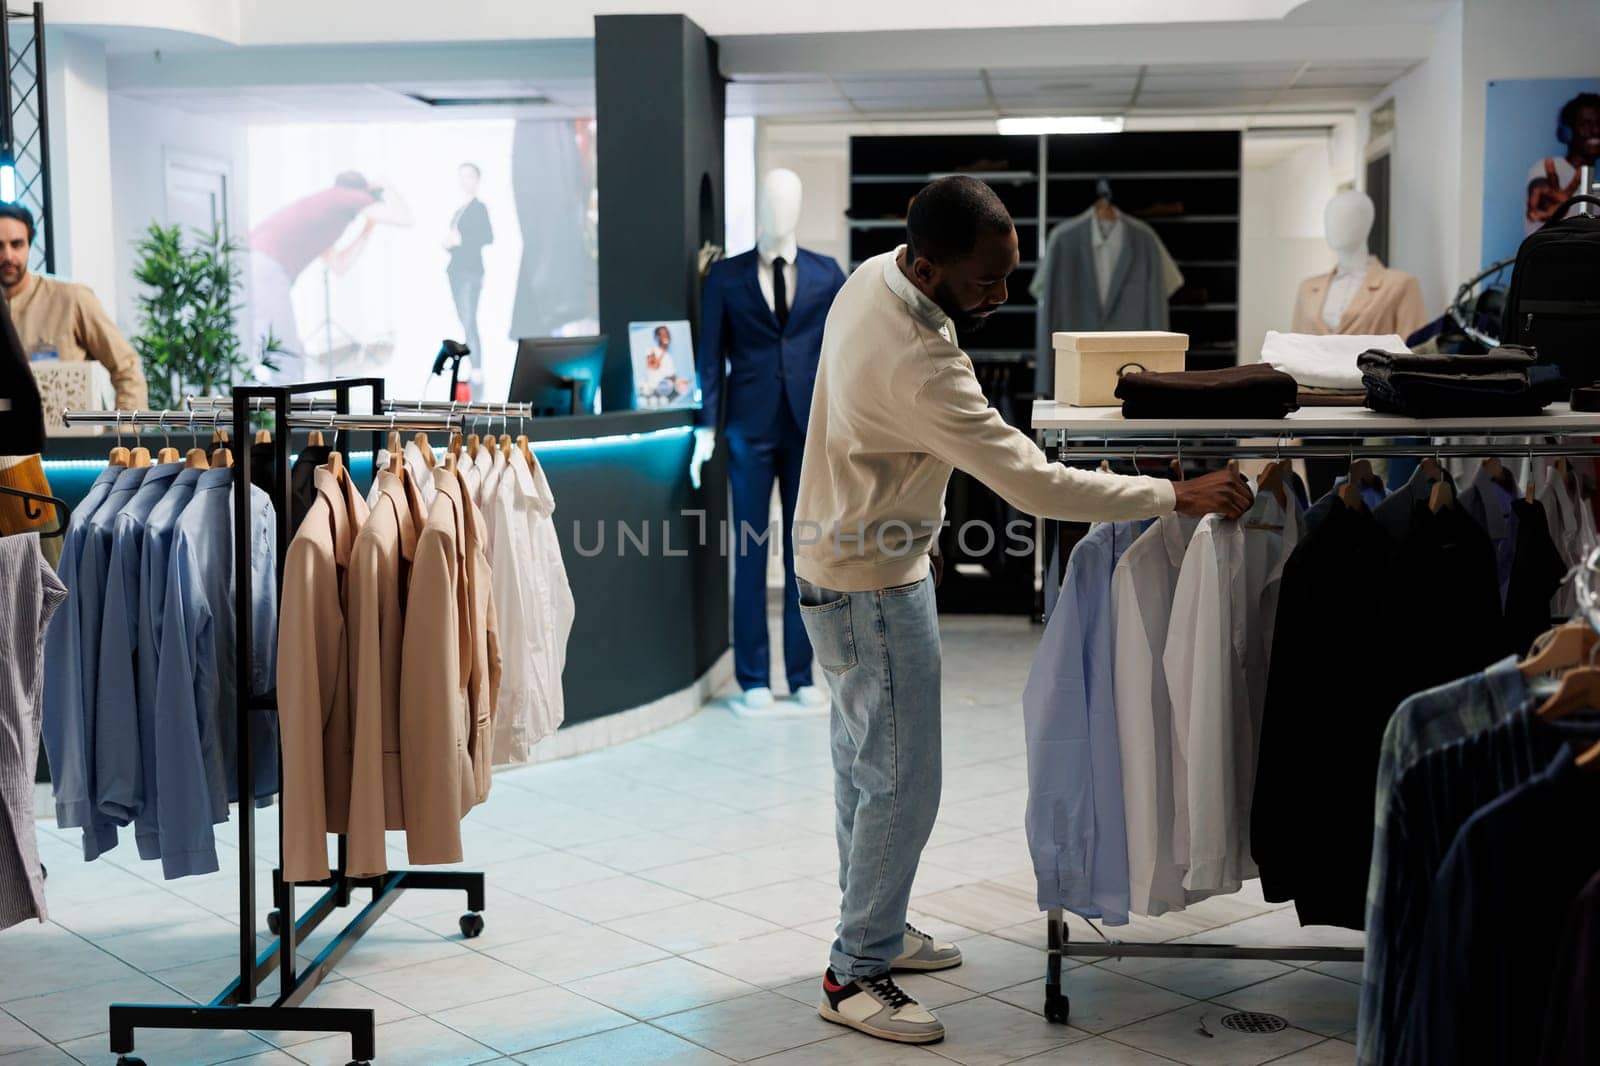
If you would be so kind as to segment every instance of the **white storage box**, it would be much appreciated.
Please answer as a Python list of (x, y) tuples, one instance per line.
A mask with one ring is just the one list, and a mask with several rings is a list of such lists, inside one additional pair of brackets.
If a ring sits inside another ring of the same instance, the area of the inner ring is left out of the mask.
[(1187, 334), (1160, 331), (1106, 331), (1102, 332), (1055, 332), (1052, 339), (1056, 363), (1055, 396), (1057, 402), (1082, 407), (1119, 406), (1114, 393), (1119, 376), (1126, 371), (1172, 372), (1184, 370), (1188, 341)]

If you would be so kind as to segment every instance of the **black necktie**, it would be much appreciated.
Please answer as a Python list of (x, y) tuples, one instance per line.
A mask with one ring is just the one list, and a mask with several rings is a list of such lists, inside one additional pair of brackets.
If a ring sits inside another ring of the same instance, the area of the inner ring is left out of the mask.
[(787, 264), (783, 257), (776, 257), (773, 261), (773, 285), (775, 314), (781, 330), (786, 327), (789, 316), (789, 310), (785, 272)]

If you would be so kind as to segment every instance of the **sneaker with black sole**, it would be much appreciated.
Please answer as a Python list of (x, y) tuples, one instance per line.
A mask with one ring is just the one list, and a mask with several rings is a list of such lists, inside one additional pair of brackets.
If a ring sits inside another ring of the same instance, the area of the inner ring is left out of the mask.
[(891, 964), (891, 971), (927, 972), (945, 970), (962, 965), (961, 949), (952, 944), (940, 942), (908, 923), (905, 928), (903, 951)]
[(944, 1027), (935, 1016), (899, 987), (888, 973), (840, 983), (830, 968), (825, 973), (822, 983), (823, 996), (819, 1005), (819, 1014), (824, 1019), (880, 1039), (911, 1044), (934, 1043), (945, 1037)]

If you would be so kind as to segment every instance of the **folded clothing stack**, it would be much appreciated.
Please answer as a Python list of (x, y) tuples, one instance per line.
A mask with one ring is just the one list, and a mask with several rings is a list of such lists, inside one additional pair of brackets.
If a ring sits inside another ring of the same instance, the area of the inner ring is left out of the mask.
[(1171, 372), (1126, 372), (1118, 381), (1114, 395), (1122, 401), (1122, 413), (1125, 418), (1279, 418), (1298, 408), (1296, 381), (1291, 377), (1266, 365), (1253, 364), (1215, 370)]
[(1550, 404), (1568, 397), (1570, 390), (1558, 367), (1539, 363), (1533, 349), (1504, 345), (1487, 354), (1473, 355), (1417, 354), (1372, 350), (1362, 354), (1358, 361), (1366, 391), (1366, 406), (1374, 410), (1414, 417), (1516, 416), (1537, 413)]
[(1360, 393), (1363, 387), (1357, 357), (1367, 350), (1406, 351), (1404, 341), (1397, 335), (1313, 335), (1268, 331), (1263, 342), (1261, 361), (1293, 377), (1304, 390), (1326, 390), (1330, 392)]

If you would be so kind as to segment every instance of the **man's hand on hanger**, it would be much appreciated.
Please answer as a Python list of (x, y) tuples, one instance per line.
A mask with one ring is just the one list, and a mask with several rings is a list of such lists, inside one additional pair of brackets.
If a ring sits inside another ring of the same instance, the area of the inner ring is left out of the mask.
[(1173, 482), (1176, 498), (1176, 511), (1183, 515), (1198, 516), (1215, 513), (1229, 519), (1238, 518), (1248, 510), (1253, 501), (1253, 495), (1245, 479), (1234, 471), (1223, 470), (1192, 479)]

